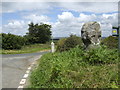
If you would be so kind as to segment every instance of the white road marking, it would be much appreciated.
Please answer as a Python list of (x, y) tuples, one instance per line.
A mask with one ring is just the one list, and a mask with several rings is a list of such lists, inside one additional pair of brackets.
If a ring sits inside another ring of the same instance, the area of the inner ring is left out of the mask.
[(26, 71), (27, 75), (30, 71), (28, 70)]
[(23, 86), (19, 86), (18, 88), (23, 88)]
[(33, 61), (32, 65), (36, 64), (34, 63)]
[(31, 67), (29, 67), (28, 70), (31, 70)]
[[(23, 79), (21, 79), (21, 81), (20, 81), (20, 86), (18, 86), (18, 89), (22, 88), (21, 89), (24, 88), (24, 84), (25, 84), (26, 80), (29, 75), (30, 71), (32, 69), (31, 67), (33, 67), (34, 64), (35, 64), (35, 62), (32, 63), (28, 68), (25, 74), (24, 74)], [(40, 55), (40, 57), (38, 59), (41, 58), (42, 55)], [(37, 60), (37, 59), (36, 60)]]
[(28, 76), (28, 74), (24, 74), (23, 78), (27, 78)]
[(20, 84), (23, 84), (21, 85), (25, 84), (26, 80), (27, 79), (23, 79), (20, 81)]

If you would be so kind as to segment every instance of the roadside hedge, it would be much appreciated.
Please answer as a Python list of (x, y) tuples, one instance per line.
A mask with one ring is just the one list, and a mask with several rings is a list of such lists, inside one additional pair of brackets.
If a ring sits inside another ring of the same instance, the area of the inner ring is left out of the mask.
[(81, 38), (75, 35), (70, 35), (70, 37), (66, 38), (60, 39), (57, 44), (57, 51), (61, 52), (70, 50), (72, 48), (76, 47), (77, 45), (82, 46), (82, 42)]
[(105, 45), (110, 49), (117, 49), (118, 47), (118, 37), (116, 37), (110, 36), (102, 40), (101, 44), (104, 45)]
[(2, 49), (8, 50), (17, 49), (21, 49), (22, 46), (25, 45), (25, 38), (23, 38), (23, 37), (12, 34), (8, 33), (9, 34), (2, 33)]

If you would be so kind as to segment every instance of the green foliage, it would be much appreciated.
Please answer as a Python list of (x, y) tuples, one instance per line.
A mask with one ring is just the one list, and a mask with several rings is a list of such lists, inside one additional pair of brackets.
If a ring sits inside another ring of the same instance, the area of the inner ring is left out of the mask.
[[(118, 54), (116, 51), (112, 50), (110, 51), (108, 50), (104, 47), (97, 50), (91, 50), (90, 52), (84, 51), (78, 46), (74, 48), (73, 48), (68, 51), (63, 52), (49, 53), (42, 56), (38, 63), (39, 63), (38, 67), (31, 73), (30, 79), (31, 85), (30, 83), (30, 88), (118, 88), (117, 82), (118, 78), (118, 72), (117, 62), (115, 59), (115, 58), (117, 59), (116, 55)], [(93, 61), (95, 60), (96, 62), (96, 57), (98, 56), (92, 57), (95, 54), (95, 53), (100, 54), (101, 54), (98, 59), (97, 57), (98, 61), (101, 61), (104, 57), (104, 61), (105, 60), (109, 58), (109, 62), (103, 63), (99, 64), (101, 65), (95, 64), (91, 64), (91, 59), (94, 58)], [(113, 54), (113, 58), (112, 58), (110, 54)], [(104, 55), (105, 53), (105, 56), (101, 56)], [(90, 58), (89, 60), (88, 55)], [(91, 55), (92, 55), (91, 58), (90, 55)], [(102, 51), (103, 50), (105, 51)], [(112, 52), (114, 53), (111, 53)]]
[(29, 31), (25, 37), (27, 38), (29, 43), (45, 43), (50, 40), (51, 36), (51, 30), (50, 32), (51, 26), (52, 25), (43, 24), (37, 25), (39, 24), (35, 24), (31, 22), (29, 25), (28, 31), (29, 29)]
[(107, 47), (103, 46), (102, 47), (94, 49), (92, 49), (88, 51), (85, 53), (84, 52), (85, 58), (83, 59), (87, 61), (91, 64), (103, 64), (108, 63), (106, 64), (111, 63), (117, 62), (118, 58), (118, 53), (117, 55), (118, 51), (114, 49), (114, 50), (107, 49)]
[(81, 38), (75, 35), (70, 35), (70, 37), (59, 40), (57, 46), (57, 51), (61, 51), (59, 52), (70, 50), (72, 48), (76, 47), (77, 45), (81, 46), (82, 45), (82, 41)]
[(4, 50), (8, 49), (6, 50), (13, 49), (21, 49), (22, 46), (25, 45), (25, 39), (23, 37), (15, 35), (8, 33), (9, 34), (2, 33), (2, 49), (6, 49)]
[(106, 45), (108, 48), (113, 49), (117, 49), (118, 47), (118, 37), (117, 37), (110, 36), (102, 40), (101, 44), (104, 45)]
[(61, 51), (59, 52), (65, 51), (65, 44), (64, 44), (66, 40), (66, 38), (63, 38), (59, 40), (57, 44), (57, 51)]

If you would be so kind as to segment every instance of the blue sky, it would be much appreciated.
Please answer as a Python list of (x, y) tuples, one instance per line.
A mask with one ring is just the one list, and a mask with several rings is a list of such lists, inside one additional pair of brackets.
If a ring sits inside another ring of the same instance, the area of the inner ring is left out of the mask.
[(31, 21), (35, 23), (44, 23), (52, 25), (52, 26), (51, 30), (54, 37), (65, 37), (70, 35), (71, 34), (75, 34), (79, 36), (81, 36), (81, 28), (84, 23), (91, 21), (95, 21), (99, 22), (101, 26), (102, 36), (107, 36), (111, 35), (112, 31), (112, 26), (117, 26), (118, 24), (118, 3), (116, 2), (74, 2), (2, 2), (2, 32), (5, 33), (12, 33), (18, 35), (22, 35), (22, 36), (26, 34), (27, 31), (28, 33), (28, 25)]

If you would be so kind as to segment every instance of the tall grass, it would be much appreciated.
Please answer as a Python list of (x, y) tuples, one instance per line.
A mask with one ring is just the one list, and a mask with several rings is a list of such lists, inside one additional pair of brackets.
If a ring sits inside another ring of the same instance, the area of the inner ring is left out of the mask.
[[(77, 47), (65, 52), (59, 53), (60, 52), (53, 53), (55, 54), (50, 53), (43, 55), (39, 61), (39, 64), (37, 68), (31, 73), (30, 79), (30, 83), (31, 83), (29, 87), (32, 88), (118, 88), (118, 67), (117, 63), (118, 58), (116, 50), (109, 50), (106, 48), (101, 48), (93, 50), (87, 51), (82, 50), (81, 48), (77, 46)], [(99, 61), (103, 61), (101, 62), (97, 62), (97, 60)], [(107, 59), (107, 63), (106, 61)], [(99, 55), (100, 54), (102, 55)], [(106, 56), (107, 55), (109, 56)]]

